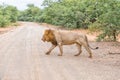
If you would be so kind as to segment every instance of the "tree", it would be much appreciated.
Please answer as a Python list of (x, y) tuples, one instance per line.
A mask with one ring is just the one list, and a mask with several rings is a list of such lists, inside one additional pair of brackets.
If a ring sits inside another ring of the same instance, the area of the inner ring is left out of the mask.
[(17, 20), (17, 13), (18, 11), (16, 7), (3, 4), (4, 5), (0, 5), (0, 27), (4, 27), (8, 25), (13, 22), (16, 22)]
[(100, 11), (103, 13), (98, 17), (98, 19), (96, 23), (101, 25), (97, 27), (102, 31), (102, 32), (103, 33), (98, 36), (99, 38), (98, 39), (99, 41), (103, 40), (116, 41), (117, 39), (117, 37), (120, 32), (120, 1), (112, 0), (114, 1), (106, 0), (108, 1), (104, 2), (100, 8), (104, 9), (102, 10), (104, 11)]
[(20, 12), (19, 17), (18, 17), (20, 21), (38, 21), (39, 19), (40, 13), (41, 15), (40, 9), (32, 4), (28, 4), (27, 6), (29, 7), (25, 10)]
[(18, 15), (18, 11), (16, 7), (8, 5), (5, 9), (8, 14), (10, 17), (10, 22), (16, 22), (17, 20)]

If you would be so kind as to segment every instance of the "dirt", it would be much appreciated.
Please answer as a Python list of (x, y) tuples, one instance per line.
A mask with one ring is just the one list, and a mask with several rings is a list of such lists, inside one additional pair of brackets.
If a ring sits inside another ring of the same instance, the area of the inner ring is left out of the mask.
[(7, 27), (5, 28), (0, 28), (0, 34), (6, 33), (7, 32), (13, 29), (12, 27), (8, 27), (10, 28)]
[(9, 32), (7, 31), (12, 31), (14, 29), (18, 27), (19, 26), (8, 26), (4, 27), (0, 27), (0, 34), (3, 34)]
[[(45, 43), (41, 41), (41, 38), (44, 31), (48, 27), (34, 23), (28, 22), (23, 22), (22, 25), (5, 33), (0, 35), (0, 80), (120, 80), (120, 54), (120, 42), (95, 42), (93, 38), (94, 37), (90, 38), (91, 35), (88, 36), (90, 43), (89, 41), (90, 46), (94, 47), (98, 46), (100, 48), (97, 50), (92, 50), (93, 54), (93, 58), (92, 59), (88, 58), (88, 54), (84, 48), (81, 49), (83, 50), (81, 55), (77, 57), (73, 56), (73, 55), (77, 53), (77, 49), (76, 49), (75, 45), (68, 46), (64, 46), (64, 53), (62, 57), (57, 56), (58, 53), (59, 55), (59, 51), (58, 47), (53, 51), (52, 51), (51, 55), (45, 55), (45, 53), (51, 45), (50, 43)], [(87, 32), (83, 31), (83, 33), (88, 34)]]

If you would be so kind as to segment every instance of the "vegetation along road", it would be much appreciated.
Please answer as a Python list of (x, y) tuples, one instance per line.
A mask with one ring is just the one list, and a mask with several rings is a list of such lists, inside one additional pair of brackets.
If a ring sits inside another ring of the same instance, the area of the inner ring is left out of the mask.
[[(50, 43), (45, 43), (41, 41), (41, 39), (43, 32), (43, 31), (47, 28), (34, 23), (24, 22), (21, 26), (14, 29), (4, 34), (1, 34), (0, 37), (0, 80), (120, 80), (120, 67), (108, 64), (106, 63), (111, 63), (113, 59), (116, 60), (117, 58), (118, 57), (114, 58), (114, 56), (111, 58), (105, 54), (104, 49), (102, 48), (106, 47), (102, 45), (103, 47), (98, 50), (92, 51), (93, 53), (93, 59), (88, 58), (88, 53), (84, 49), (83, 47), (83, 51), (81, 55), (77, 57), (73, 56), (73, 55), (77, 53), (77, 49), (76, 49), (75, 45), (68, 46), (64, 46), (64, 53), (62, 57), (56, 55), (59, 53), (59, 49), (57, 48), (53, 51), (52, 51), (51, 55), (45, 55), (45, 53), (51, 45)], [(90, 45), (94, 47), (95, 45), (99, 46), (103, 43), (94, 42), (91, 42)], [(116, 56), (120, 57), (119, 55)], [(103, 57), (106, 56), (108, 57)], [(102, 53), (103, 51), (103, 55)]]

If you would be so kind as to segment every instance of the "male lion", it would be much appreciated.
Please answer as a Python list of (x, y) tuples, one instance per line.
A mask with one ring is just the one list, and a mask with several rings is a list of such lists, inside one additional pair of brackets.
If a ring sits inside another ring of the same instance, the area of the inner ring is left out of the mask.
[[(90, 49), (89, 48), (93, 49), (89, 46), (88, 41), (86, 35), (70, 31), (60, 30), (56, 30), (46, 29), (44, 32), (42, 39), (42, 41), (44, 41), (45, 43), (45, 41), (53, 43), (52, 44), (52, 46), (46, 53), (48, 56), (52, 50), (57, 46), (59, 46), (60, 52), (61, 53), (57, 56), (62, 56), (63, 52), (63, 48), (62, 47), (63, 45), (67, 45), (76, 44), (78, 48), (79, 51), (78, 54), (74, 55), (77, 56), (79, 56), (81, 54), (82, 50), (81, 51), (81, 46), (84, 46), (86, 50), (87, 50), (89, 54), (89, 58), (92, 58), (92, 53)], [(93, 48), (95, 49), (99, 49), (98, 48), (97, 46), (96, 48)]]

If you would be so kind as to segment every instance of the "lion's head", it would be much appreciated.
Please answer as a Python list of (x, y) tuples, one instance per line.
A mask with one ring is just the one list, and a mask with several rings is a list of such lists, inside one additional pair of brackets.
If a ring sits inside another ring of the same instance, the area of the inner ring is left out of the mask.
[(45, 29), (42, 39), (42, 41), (46, 42), (45, 41), (49, 42), (56, 43), (55, 34), (54, 36), (53, 30), (49, 29), (47, 29), (46, 31)]

